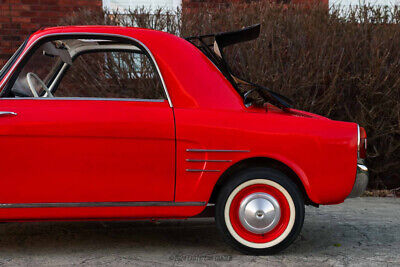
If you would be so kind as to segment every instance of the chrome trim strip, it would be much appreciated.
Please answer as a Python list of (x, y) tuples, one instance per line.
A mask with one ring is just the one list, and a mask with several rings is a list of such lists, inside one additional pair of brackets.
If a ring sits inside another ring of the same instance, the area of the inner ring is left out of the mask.
[[(53, 92), (54, 87), (57, 83), (59, 80), (61, 76), (62, 75), (64, 74), (68, 66), (67, 62), (66, 64), (65, 62), (62, 67), (59, 71), (57, 75), (52, 82), (52, 83), (49, 88), (49, 91), (52, 92)], [(47, 91), (46, 93), (45, 91), (44, 97), (47, 97), (48, 95)]]
[(186, 159), (187, 162), (232, 162), (232, 160), (211, 160), (195, 159)]
[(165, 82), (157, 62), (155, 58), (149, 49), (140, 41), (132, 37), (124, 35), (117, 34), (103, 33), (99, 33), (77, 32), (71, 32), (67, 33), (57, 33), (49, 34), (42, 36), (38, 38), (28, 47), (26, 47), (24, 53), (22, 53), (13, 65), (11, 69), (10, 69), (5, 77), (4, 76), (0, 85), (0, 89), (2, 88), (21, 61), (26, 55), (36, 44), (38, 42), (44, 38), (58, 36), (78, 35), (99, 36), (105, 36), (123, 38), (132, 40), (142, 46), (150, 56), (154, 64), (159, 75), (169, 104), (171, 108), (173, 107), (171, 99)]
[(129, 98), (106, 98), (86, 97), (56, 97), (52, 98), (46, 97), (19, 97), (17, 98), (0, 98), (0, 102), (2, 100), (70, 100), (70, 101), (74, 100), (83, 101), (83, 100), (88, 101), (88, 100), (93, 101), (119, 101), (138, 102), (154, 102), (161, 103), (167, 100), (163, 99), (149, 99)]
[(50, 208), (81, 207), (140, 207), (163, 206), (169, 206), (173, 207), (180, 206), (205, 206), (207, 202), (171, 202), (165, 201), (167, 202), (87, 202), (55, 203), (9, 203), (11, 204), (5, 203), (1, 203), (0, 208)]
[(251, 151), (249, 150), (227, 150), (211, 149), (186, 149), (187, 152), (242, 152), (246, 153)]
[(0, 116), (6, 115), (10, 115), (17, 116), (17, 113), (13, 112), (5, 111), (0, 111)]
[[(137, 42), (143, 47), (145, 48), (145, 49), (148, 53), (152, 59), (155, 65), (160, 77), (161, 81), (162, 82), (165, 93), (171, 109), (172, 107), (173, 109), (173, 105), (165, 82), (159, 67), (153, 55), (149, 49), (140, 41), (131, 37), (127, 37)], [(126, 36), (125, 37), (126, 39)]]
[(196, 169), (186, 169), (187, 172), (220, 172), (220, 170), (210, 170)]

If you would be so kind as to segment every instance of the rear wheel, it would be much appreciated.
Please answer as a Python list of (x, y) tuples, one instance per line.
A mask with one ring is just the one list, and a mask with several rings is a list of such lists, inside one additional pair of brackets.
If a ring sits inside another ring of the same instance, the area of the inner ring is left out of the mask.
[(281, 251), (292, 243), (296, 238), (300, 232), (304, 221), (304, 202), (302, 194), (294, 182), (281, 172), (270, 168), (252, 168), (236, 174), (221, 190), (217, 200), (215, 217), (217, 226), (226, 241), (235, 248), (242, 252), (247, 254), (262, 255), (275, 253)]

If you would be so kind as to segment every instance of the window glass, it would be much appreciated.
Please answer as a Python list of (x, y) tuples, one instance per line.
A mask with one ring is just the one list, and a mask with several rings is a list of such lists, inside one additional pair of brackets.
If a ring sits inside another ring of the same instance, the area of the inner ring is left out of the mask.
[(109, 98), (129, 98), (152, 99), (164, 99), (164, 91), (159, 77), (149, 58), (145, 55), (141, 53), (129, 51), (115, 51), (113, 52), (94, 52), (83, 54), (77, 57), (64, 76), (58, 88), (54, 93), (55, 97), (86, 97)]
[[(30, 88), (28, 82), (29, 77), (29, 73), (34, 73), (47, 85), (53, 76), (58, 66), (62, 63), (60, 58), (57, 56), (53, 56), (47, 55), (44, 51), (44, 45), (43, 45), (37, 49), (23, 68), (19, 74), (12, 88), (12, 92), (17, 96), (22, 97), (33, 97), (34, 94)], [(44, 89), (41, 83), (39, 83), (37, 79), (30, 77), (32, 86), (36, 91), (39, 95), (43, 94)]]
[(15, 75), (18, 75), (13, 84), (10, 84), (11, 90), (5, 97), (48, 97), (125, 98), (148, 99), (165, 99), (165, 94), (162, 83), (156, 68), (150, 58), (137, 47), (131, 44), (121, 43), (115, 41), (98, 39), (69, 39), (65, 40), (57, 40), (46, 42), (35, 50), (26, 63)]

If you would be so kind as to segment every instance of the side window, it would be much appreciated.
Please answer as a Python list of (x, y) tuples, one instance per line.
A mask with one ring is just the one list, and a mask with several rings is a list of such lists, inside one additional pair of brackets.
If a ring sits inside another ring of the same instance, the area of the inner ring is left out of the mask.
[[(29, 60), (24, 66), (18, 76), (14, 84), (11, 89), (14, 95), (21, 97), (33, 97), (34, 95), (28, 83), (30, 73), (34, 73), (41, 80), (47, 85), (52, 77), (57, 67), (62, 64), (61, 58), (46, 55), (45, 50), (45, 45), (42, 45), (35, 51)], [(44, 94), (44, 89), (42, 84), (38, 82), (38, 79), (31, 79), (31, 85), (35, 88), (38, 95)]]
[(164, 89), (159, 74), (152, 61), (140, 48), (130, 43), (112, 40), (94, 39), (65, 39), (48, 41), (41, 44), (29, 54), (25, 63), (19, 70), (15, 72), (14, 77), (7, 86), (11, 89), (4, 97), (51, 97), (86, 98), (124, 98), (147, 99), (166, 99)]
[(91, 52), (80, 55), (73, 62), (72, 66), (67, 70), (58, 87), (54, 92), (54, 97), (85, 97), (108, 98), (129, 98), (152, 99), (164, 99), (164, 91), (158, 73), (149, 58), (143, 53), (136, 51), (114, 51), (110, 52)]

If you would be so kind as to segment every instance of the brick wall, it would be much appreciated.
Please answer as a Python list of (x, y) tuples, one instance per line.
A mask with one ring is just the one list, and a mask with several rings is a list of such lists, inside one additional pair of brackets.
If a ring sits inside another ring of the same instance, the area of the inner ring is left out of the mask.
[[(0, 69), (3, 65), (28, 35), (42, 27), (57, 25), (60, 19), (67, 16), (72, 12), (87, 8), (92, 9), (98, 9), (102, 8), (102, 0), (0, 0)], [(246, 3), (260, 1), (271, 1), (287, 3), (290, 2), (296, 3), (303, 2), (328, 2), (328, 0), (182, 0), (183, 12), (187, 12), (194, 11), (199, 6), (205, 3), (215, 5), (222, 5), (227, 3), (238, 2)]]
[(87, 8), (96, 9), (102, 7), (102, 0), (0, 0), (0, 68), (4, 64), (28, 35), (42, 27), (58, 25), (59, 20), (63, 17), (68, 16), (71, 12), (76, 11), (82, 8)]

